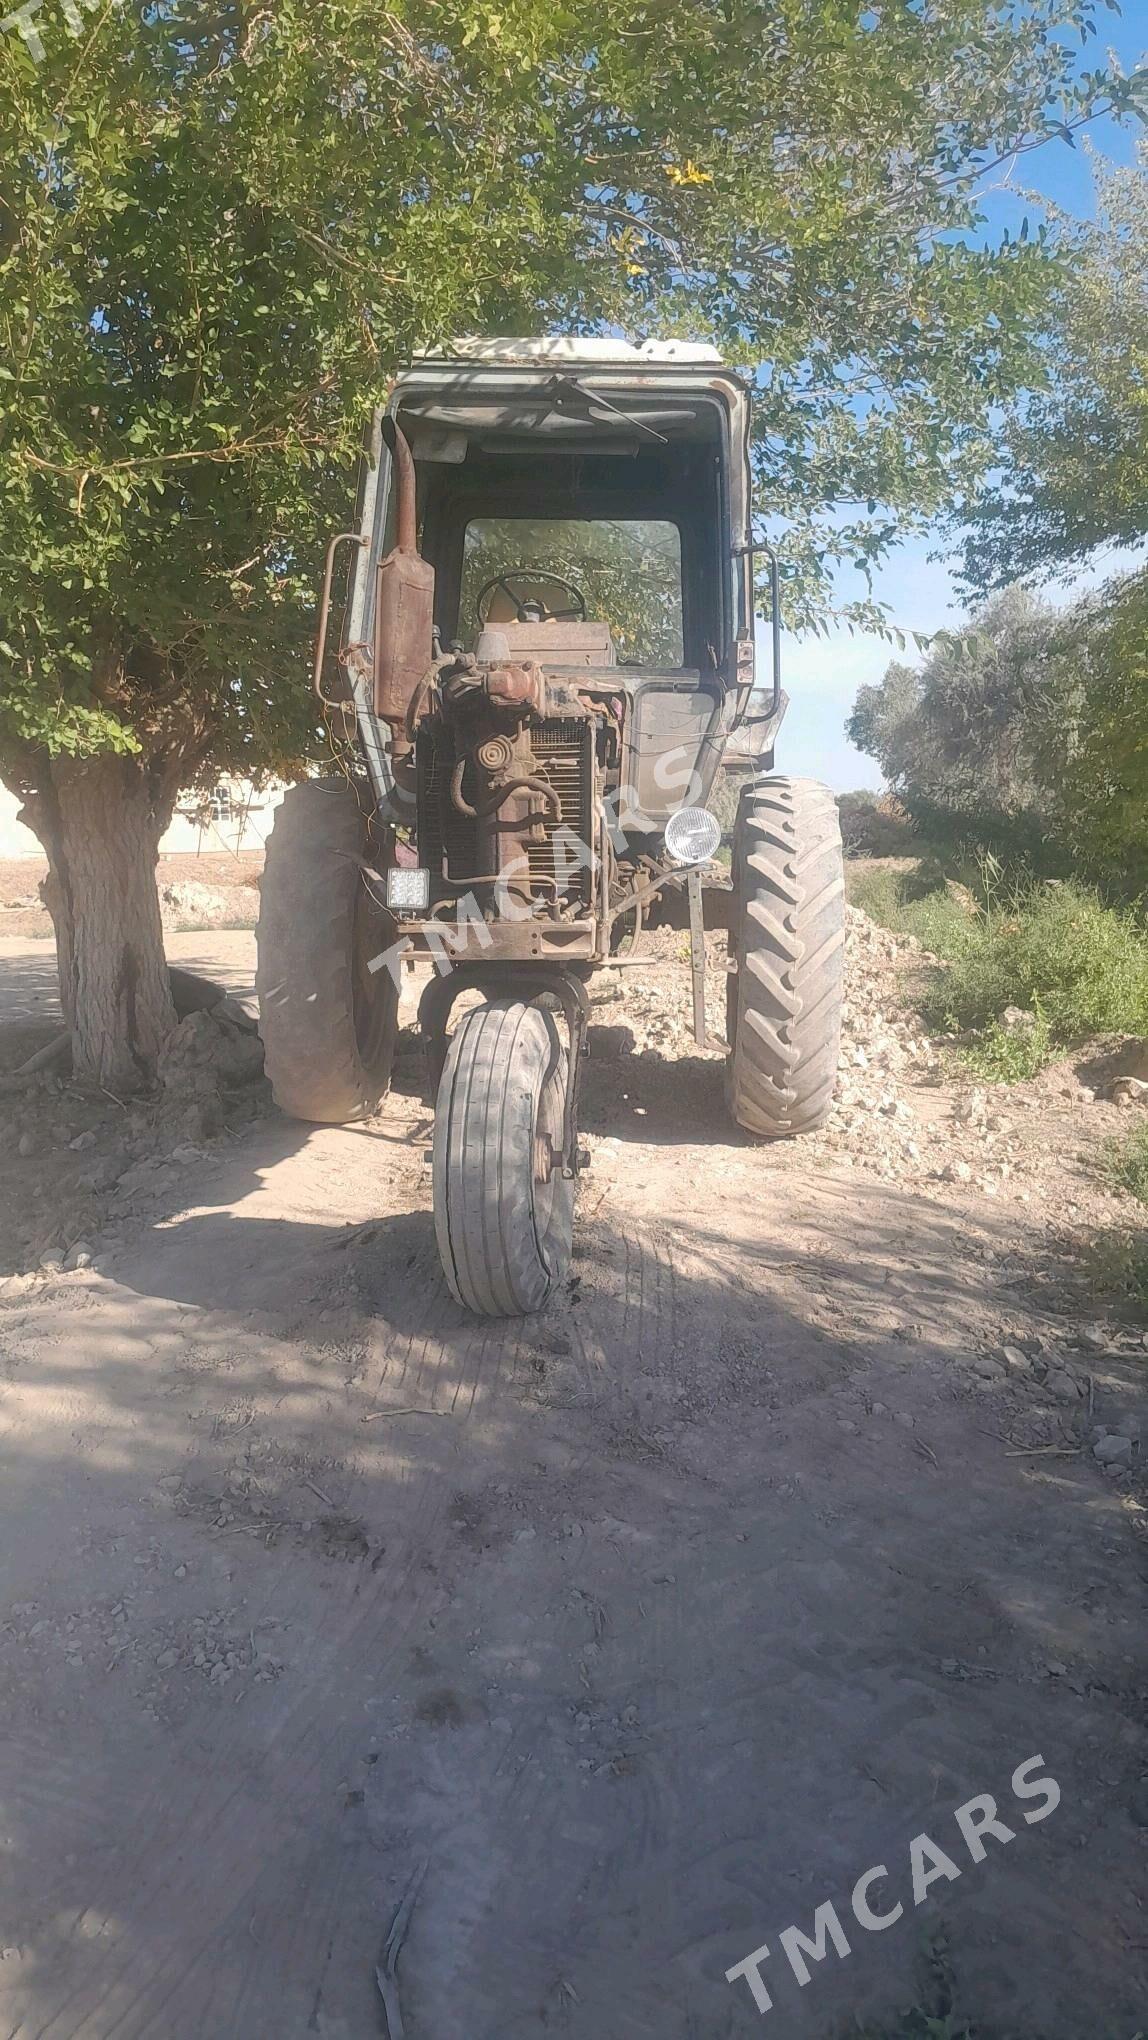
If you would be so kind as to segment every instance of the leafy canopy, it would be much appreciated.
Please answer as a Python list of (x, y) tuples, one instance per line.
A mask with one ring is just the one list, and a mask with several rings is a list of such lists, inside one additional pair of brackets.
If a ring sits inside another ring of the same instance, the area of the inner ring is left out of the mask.
[(996, 161), (1130, 97), (1123, 82), (1079, 69), (1067, 31), (1092, 34), (1092, 0), (952, 0), (860, 10), (849, 0), (393, 0), (278, 0), (274, 8), (168, 0), (155, 7), (47, 1), (35, 16), (41, 61), (13, 29), (0, 36), (0, 766), (24, 784), (54, 755), (135, 750), (170, 778), (225, 760), (248, 770), (289, 762), (312, 737), (303, 654), (324, 535), (344, 523), (364, 411), (412, 349), (459, 331), (601, 330), (710, 334), (760, 374), (756, 453), (763, 510), (787, 528), (790, 617), (806, 624), (823, 613), (835, 560), (875, 561), (909, 520), (935, 511), (980, 472), (991, 414), (1020, 380), (1051, 265), (1040, 240), (991, 249), (978, 242), (977, 177)]
[(1148, 152), (1132, 167), (1115, 169), (1094, 158), (1099, 216), (1085, 224), (1061, 218), (1056, 229), (1057, 279), (1048, 307), (1046, 333), (1037, 363), (1041, 383), (1012, 408), (1003, 432), (1000, 481), (973, 510), (966, 554), (967, 579), (979, 589), (1077, 564), (1103, 544), (1135, 545), (1148, 536)]
[(860, 688), (846, 728), (852, 743), (878, 760), (889, 783), (907, 801), (932, 803), (971, 820), (1050, 816), (1056, 809), (1060, 759), (1071, 742), (1081, 706), (1079, 651), (1058, 612), (1018, 586), (994, 597), (974, 615), (972, 633), (966, 640), (937, 642), (919, 671), (895, 661), (879, 684)]
[[(977, 510), (966, 549), (967, 577), (981, 588), (1018, 573), (1032, 577), (1075, 566), (1106, 545), (1141, 546), (1148, 537), (1148, 152), (1123, 170), (1095, 164), (1099, 204), (1095, 222), (1059, 224), (1057, 286), (1049, 304), (1047, 336), (1042, 352), (1043, 387), (1012, 410), (1004, 430), (1002, 481)], [(1079, 603), (1061, 636), (1081, 678), (1074, 717), (1067, 723), (1054, 770), (1060, 829), (1076, 855), (1132, 892), (1148, 885), (1148, 570), (1142, 569)]]

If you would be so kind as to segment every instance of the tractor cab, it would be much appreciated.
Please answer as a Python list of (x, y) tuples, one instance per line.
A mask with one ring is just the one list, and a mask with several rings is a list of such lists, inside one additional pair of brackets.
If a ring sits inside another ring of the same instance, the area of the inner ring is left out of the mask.
[(377, 438), (364, 496), (351, 638), (371, 642), (377, 610), (378, 565), (396, 545), (399, 512), (396, 464), (387, 447), (388, 425), (404, 436), (413, 466), (419, 553), (434, 573), (433, 626), (440, 649), (487, 664), (497, 657), (578, 683), (617, 725), (620, 747), (618, 783), (634, 833), (657, 837), (688, 784), (694, 804), (703, 803), (736, 727), (767, 740), (773, 732), (759, 717), (780, 704), (755, 694), (748, 393), (712, 348), (671, 341), (635, 347), (613, 340), (458, 341), (448, 357), (421, 358), (399, 378)]

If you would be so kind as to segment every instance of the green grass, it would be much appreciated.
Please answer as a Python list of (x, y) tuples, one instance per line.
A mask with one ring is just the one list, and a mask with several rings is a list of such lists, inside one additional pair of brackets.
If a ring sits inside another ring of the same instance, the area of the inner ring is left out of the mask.
[(1024, 1081), (1036, 1075), (1054, 1053), (1050, 1023), (1038, 999), (1034, 1011), (1023, 1024), (1006, 1026), (998, 1019), (992, 1020), (979, 1036), (962, 1047), (961, 1058), (974, 1074), (988, 1082), (1009, 1083)]
[(1148, 1206), (1148, 1125), (1141, 1125), (1126, 1135), (1114, 1138), (1105, 1144), (1101, 1157), (1102, 1172), (1109, 1183), (1115, 1188), (1121, 1189)]
[(879, 867), (854, 876), (848, 886), (851, 903), (894, 932), (917, 938), (927, 950), (949, 961), (965, 954), (979, 940), (976, 922), (958, 897), (949, 894), (943, 886), (920, 893), (916, 873)]
[[(999, 866), (984, 864), (975, 887), (934, 881), (934, 873), (878, 870), (859, 875), (853, 902), (895, 932), (913, 935), (949, 966), (933, 975), (919, 1000), (926, 1023), (936, 1030), (978, 1036), (964, 1051), (981, 1074), (1001, 1082), (1031, 1075), (1060, 1048), (1099, 1034), (1148, 1034), (1148, 934), (1133, 914), (1106, 905), (1094, 892), (1075, 883), (1004, 884)], [(1031, 1024), (1010, 1030), (1000, 1023), (1010, 1006), (1034, 1015)]]
[[(918, 1955), (918, 1966), (921, 1972), (920, 2002), (899, 2015), (894, 2026), (883, 2023), (877, 2027), (856, 2022), (852, 2030), (859, 2040), (978, 2040), (977, 2029), (957, 2010), (955, 1982), (950, 1960), (947, 1932), (943, 1925), (936, 1928)], [(980, 2040), (990, 2040), (983, 2034)]]

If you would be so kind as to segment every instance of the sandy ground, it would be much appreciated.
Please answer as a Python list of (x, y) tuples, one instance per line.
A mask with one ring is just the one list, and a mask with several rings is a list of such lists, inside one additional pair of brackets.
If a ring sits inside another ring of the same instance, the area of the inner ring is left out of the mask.
[[(729, 1132), (719, 1064), (672, 1040), (641, 1055), (591, 1059), (583, 1114), (594, 1162), (580, 1192), (574, 1275), (556, 1307), (532, 1322), (476, 1325), (448, 1299), (435, 1257), (420, 1059), (408, 1050), (382, 1114), (360, 1129), (310, 1132), (270, 1116), (134, 1191), (97, 1273), (13, 1277), (0, 1293), (3, 1602), (0, 1606), (0, 2032), (10, 2040), (365, 2040), (386, 2030), (374, 1971), (395, 1906), (426, 1865), (397, 1970), (406, 2040), (715, 2040), (760, 2030), (809, 2040), (908, 2033), (902, 2014), (950, 1989), (979, 2040), (1133, 2040), (1145, 2006), (1147, 1815), (1142, 1487), (1094, 1463), (1092, 1420), (1135, 1427), (1148, 1408), (1141, 1329), (1125, 1320), (1096, 1329), (1062, 1282), (1042, 1201), (942, 1180), (924, 1148), (917, 1174), (899, 1174), (854, 1138), (762, 1149)], [(798, 1987), (779, 1937), (832, 1898), (851, 1942)], [(961, 1103), (907, 1048), (895, 1093), (933, 1129)], [(988, 1791), (1014, 1835), (972, 1863), (953, 1809)], [(1037, 1753), (1062, 1792), (1050, 1818), (1028, 1826), (1008, 1782)], [(724, 1971), (764, 1943), (774, 2008), (765, 2022)], [(886, 1932), (861, 1933), (848, 1908), (853, 1884), (882, 1862), (874, 1904), (906, 1910)], [(952, 1861), (915, 1909), (908, 1851), (924, 1832)]]

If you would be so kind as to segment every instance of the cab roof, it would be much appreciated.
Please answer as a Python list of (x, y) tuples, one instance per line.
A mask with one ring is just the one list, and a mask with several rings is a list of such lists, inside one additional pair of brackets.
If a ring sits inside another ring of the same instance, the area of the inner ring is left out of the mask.
[(416, 362), (461, 362), (531, 366), (539, 364), (600, 365), (617, 364), (684, 366), (722, 366), (720, 351), (711, 345), (678, 339), (649, 339), (636, 344), (620, 337), (551, 335), (534, 337), (464, 337), (453, 340), (443, 348), (416, 355)]

